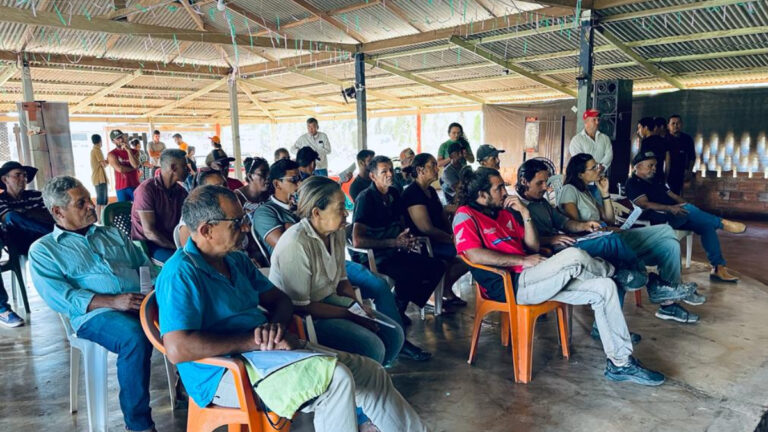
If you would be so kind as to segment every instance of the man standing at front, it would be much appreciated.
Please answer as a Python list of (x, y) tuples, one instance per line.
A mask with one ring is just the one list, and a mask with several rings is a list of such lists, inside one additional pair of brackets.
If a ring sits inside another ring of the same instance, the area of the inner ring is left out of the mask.
[(110, 132), (110, 138), (117, 148), (109, 152), (107, 158), (108, 163), (115, 170), (115, 186), (118, 202), (127, 201), (133, 201), (134, 195), (134, 191), (140, 183), (139, 178), (139, 155), (138, 150), (130, 149), (126, 139), (126, 135), (120, 130), (115, 129)]
[(92, 184), (94, 185), (96, 193), (96, 207), (97, 219), (100, 217), (103, 207), (108, 204), (108, 182), (105, 171), (105, 168), (108, 164), (104, 157), (101, 147), (102, 145), (101, 135), (95, 134), (91, 136), (93, 145), (90, 156), (90, 162), (92, 173)]
[(31, 278), (40, 295), (49, 307), (68, 318), (78, 337), (98, 344), (117, 355), (117, 377), (120, 389), (119, 400), (127, 431), (155, 431), (151, 415), (149, 386), (152, 348), (143, 331), (137, 314), (144, 296), (140, 291), (139, 268), (151, 265), (145, 254), (116, 228), (96, 225), (96, 216), (89, 192), (76, 178), (65, 176), (52, 178), (43, 189), (43, 201), (57, 223), (53, 232), (41, 238), (31, 246), (29, 257)]
[(611, 141), (609, 137), (598, 130), (600, 112), (594, 109), (587, 109), (582, 116), (584, 123), (584, 129), (573, 137), (570, 142), (569, 151), (571, 156), (581, 153), (586, 153), (592, 156), (601, 167), (601, 173), (607, 172), (612, 162), (613, 157), (613, 153)]
[(157, 169), (160, 165), (160, 156), (165, 149), (166, 149), (166, 145), (160, 140), (160, 135), (161, 135), (159, 130), (153, 130), (152, 141), (148, 144), (148, 149), (151, 165)]
[(299, 137), (291, 149), (296, 153), (303, 147), (310, 147), (317, 152), (320, 158), (316, 164), (314, 175), (328, 176), (327, 155), (331, 153), (331, 145), (326, 134), (319, 131), (318, 121), (314, 118), (309, 118), (306, 123), (307, 125), (307, 133)]

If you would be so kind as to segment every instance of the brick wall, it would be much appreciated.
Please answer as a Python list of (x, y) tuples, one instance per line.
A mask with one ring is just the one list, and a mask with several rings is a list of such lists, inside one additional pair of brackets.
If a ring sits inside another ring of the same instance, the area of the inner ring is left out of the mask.
[(686, 185), (684, 192), (684, 198), (701, 208), (717, 215), (731, 217), (768, 219), (768, 179), (764, 179), (764, 173), (754, 173), (752, 178), (748, 178), (748, 173), (740, 173), (734, 178), (732, 172), (723, 173), (721, 177), (717, 179), (717, 172), (708, 171), (706, 178), (698, 174), (692, 183)]

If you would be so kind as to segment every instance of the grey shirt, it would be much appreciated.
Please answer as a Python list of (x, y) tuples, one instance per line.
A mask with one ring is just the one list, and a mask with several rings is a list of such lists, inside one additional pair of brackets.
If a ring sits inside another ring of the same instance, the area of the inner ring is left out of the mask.
[(597, 204), (589, 192), (581, 192), (574, 186), (569, 184), (563, 186), (557, 199), (558, 208), (564, 211), (563, 206), (566, 203), (572, 203), (576, 205), (579, 213), (579, 219), (582, 221), (600, 221), (601, 219), (600, 212)]
[(551, 237), (560, 234), (561, 231), (566, 231), (565, 226), (569, 218), (561, 213), (559, 210), (555, 209), (545, 200), (529, 200), (517, 194), (520, 199), (527, 207), (539, 235), (546, 237)]
[(273, 248), (267, 243), (266, 239), (273, 230), (284, 227), (287, 224), (295, 224), (299, 222), (299, 218), (290, 209), (288, 205), (280, 202), (271, 196), (269, 200), (255, 210), (252, 214), (252, 233), (254, 237), (266, 250), (268, 255), (272, 256)]

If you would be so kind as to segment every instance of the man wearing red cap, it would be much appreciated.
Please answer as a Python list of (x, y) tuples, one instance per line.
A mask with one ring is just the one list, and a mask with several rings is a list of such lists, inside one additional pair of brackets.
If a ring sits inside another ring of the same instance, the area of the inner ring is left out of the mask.
[(599, 119), (599, 111), (592, 109), (587, 109), (582, 116), (584, 123), (584, 129), (572, 138), (569, 147), (569, 151), (571, 156), (581, 153), (586, 153), (592, 156), (602, 167), (603, 172), (607, 171), (612, 162), (613, 156), (612, 145), (608, 136), (598, 131)]

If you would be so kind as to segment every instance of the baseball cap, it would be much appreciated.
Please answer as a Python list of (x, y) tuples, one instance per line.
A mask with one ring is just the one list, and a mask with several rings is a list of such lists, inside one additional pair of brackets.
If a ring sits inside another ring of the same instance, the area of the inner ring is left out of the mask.
[(636, 154), (632, 161), (632, 165), (634, 166), (646, 160), (652, 159), (656, 159), (656, 155), (652, 152), (648, 151), (644, 152), (640, 152)]
[(220, 137), (218, 136), (211, 136), (213, 137), (209, 137), (209, 138), (212, 142), (217, 144), (221, 144)]
[(583, 120), (586, 120), (587, 118), (594, 117), (599, 117), (600, 112), (598, 110), (594, 109), (586, 109), (582, 116)]
[(217, 149), (209, 153), (206, 157), (206, 165), (210, 167), (212, 163), (217, 162), (222, 162), (224, 161), (231, 162), (236, 159), (232, 157), (229, 157), (223, 150)]
[(504, 152), (506, 150), (498, 150), (493, 146), (488, 144), (484, 144), (479, 146), (477, 150), (477, 161), (481, 161), (489, 157), (499, 156), (497, 155)]
[(112, 130), (109, 135), (111, 140), (115, 141), (114, 140), (124, 135), (125, 135), (121, 130), (117, 129), (114, 130)]

